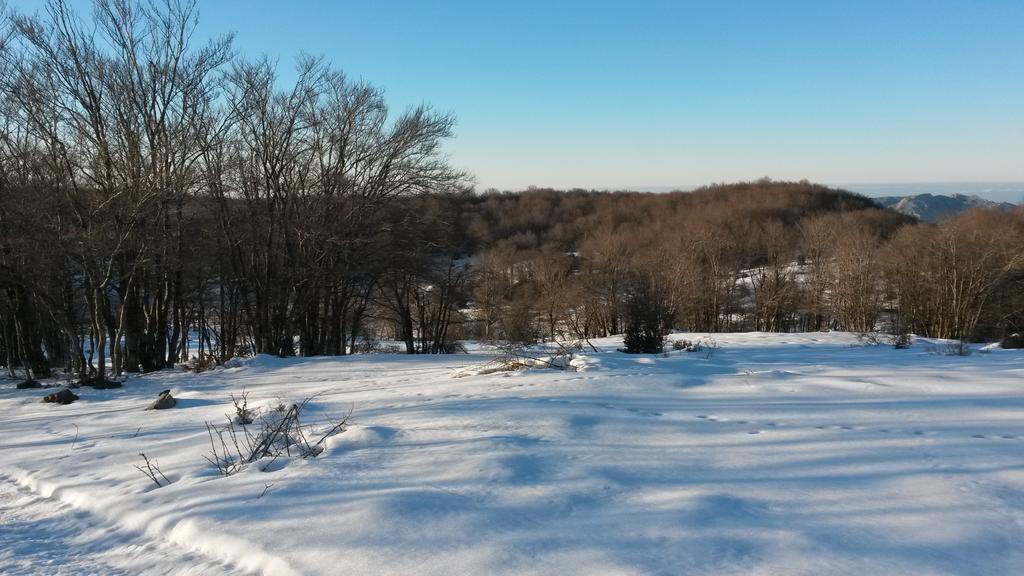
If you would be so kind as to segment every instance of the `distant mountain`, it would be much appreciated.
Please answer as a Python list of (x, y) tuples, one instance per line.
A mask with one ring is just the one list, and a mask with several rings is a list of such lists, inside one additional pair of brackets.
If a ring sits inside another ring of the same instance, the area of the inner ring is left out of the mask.
[(1008, 211), (1015, 209), (1017, 205), (1007, 202), (998, 202), (985, 199), (975, 195), (954, 194), (950, 195), (936, 195), (927, 193), (906, 196), (891, 196), (874, 198), (883, 206), (904, 214), (912, 216), (924, 221), (934, 222), (949, 217), (953, 217), (973, 208), (984, 208)]

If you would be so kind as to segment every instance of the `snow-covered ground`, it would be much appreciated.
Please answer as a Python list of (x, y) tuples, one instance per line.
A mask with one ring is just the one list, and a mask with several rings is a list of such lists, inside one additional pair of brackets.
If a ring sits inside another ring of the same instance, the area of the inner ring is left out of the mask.
[[(616, 340), (594, 342), (602, 351), (577, 360), (581, 371), (534, 370), (511, 374), (463, 375), (488, 359), (484, 354), (433, 357), (375, 356), (285, 360), (262, 357), (204, 375), (166, 372), (131, 379), (121, 390), (77, 390), (83, 399), (67, 407), (38, 403), (44, 391), (0, 389), (0, 573), (371, 574), (1024, 574), (1024, 351), (995, 350), (966, 357), (931, 355), (922, 341), (907, 350), (857, 345), (852, 334), (715, 334), (719, 349), (712, 354), (675, 352), (664, 358), (615, 353)], [(255, 465), (231, 477), (220, 477), (204, 459), (209, 447), (205, 422), (223, 422), (243, 386), (256, 405), (269, 406), (318, 394), (302, 416), (312, 424), (352, 411), (353, 424), (316, 459), (286, 458), (263, 472)], [(133, 468), (142, 452), (154, 459), (173, 483), (160, 489)], [(142, 411), (166, 387), (180, 400), (177, 408), (163, 411)]]

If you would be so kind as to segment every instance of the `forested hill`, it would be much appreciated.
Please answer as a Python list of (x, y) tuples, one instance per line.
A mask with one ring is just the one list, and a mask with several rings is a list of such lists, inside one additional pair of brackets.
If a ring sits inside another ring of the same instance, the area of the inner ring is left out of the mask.
[(503, 247), (510, 250), (555, 249), (568, 252), (577, 251), (590, 239), (609, 234), (627, 235), (640, 240), (660, 235), (667, 239), (688, 236), (732, 234), (754, 241), (769, 229), (776, 228), (792, 243), (797, 242), (799, 224), (806, 219), (831, 215), (857, 221), (886, 236), (900, 226), (912, 222), (912, 218), (884, 209), (872, 199), (846, 191), (805, 182), (759, 181), (705, 186), (691, 192), (650, 193), (638, 192), (601, 192), (576, 189), (567, 191), (539, 188), (518, 192), (494, 192), (462, 195), (455, 205), (471, 254), (486, 248)]

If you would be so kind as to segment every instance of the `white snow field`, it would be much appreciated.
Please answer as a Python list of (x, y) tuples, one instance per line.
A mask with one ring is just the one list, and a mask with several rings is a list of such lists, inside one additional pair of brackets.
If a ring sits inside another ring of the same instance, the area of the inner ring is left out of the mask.
[[(38, 403), (45, 390), (15, 390), (9, 380), (0, 389), (0, 574), (406, 574), (685, 575), (698, 574), (1024, 574), (1024, 351), (999, 350), (962, 357), (931, 354), (923, 340), (908, 350), (859, 345), (850, 333), (713, 335), (720, 347), (713, 354), (672, 352), (667, 358), (616, 353), (617, 340), (594, 341), (602, 351), (576, 359), (579, 371), (542, 370), (457, 376), (488, 360), (484, 353), (438, 357), (385, 355), (306, 359), (259, 358), (199, 375), (169, 371), (130, 379), (122, 390), (77, 390), (83, 399), (67, 407)], [(258, 463), (231, 477), (221, 477), (204, 458), (209, 449), (205, 422), (223, 423), (242, 387), (259, 406), (296, 401), (316, 394), (302, 420), (323, 423), (352, 409), (353, 425), (315, 459), (284, 458), (262, 472)], [(160, 489), (135, 469), (141, 451), (154, 460), (173, 483)], [(180, 400), (177, 408), (161, 411), (142, 411), (166, 387)]]

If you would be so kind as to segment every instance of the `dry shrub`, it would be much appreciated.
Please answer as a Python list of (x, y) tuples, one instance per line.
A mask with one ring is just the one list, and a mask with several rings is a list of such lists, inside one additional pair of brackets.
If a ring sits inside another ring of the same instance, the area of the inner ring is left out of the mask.
[(305, 425), (300, 422), (300, 413), (314, 397), (310, 397), (297, 404), (292, 404), (282, 410), (271, 410), (259, 416), (257, 428), (253, 429), (230, 418), (226, 425), (220, 426), (206, 423), (211, 448), (205, 459), (213, 465), (221, 475), (229, 476), (243, 469), (247, 465), (266, 458), (270, 461), (262, 467), (263, 471), (281, 456), (315, 457), (322, 453), (326, 439), (345, 430), (351, 415), (351, 411), (338, 421), (331, 423), (326, 429), (316, 433), (314, 425)]
[(218, 364), (216, 360), (213, 356), (206, 355), (202, 357), (197, 357), (193, 356), (190, 360), (182, 365), (183, 370), (195, 373), (200, 373), (212, 370), (217, 367)]
[(892, 344), (895, 349), (907, 349), (911, 347), (913, 343), (913, 338), (911, 334), (900, 334), (892, 337)]

